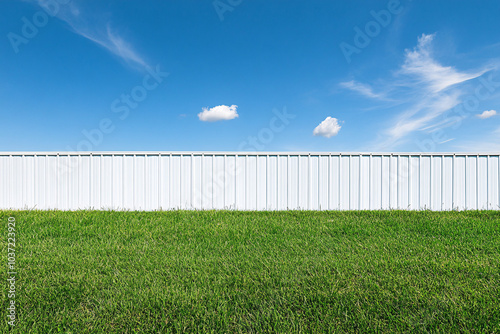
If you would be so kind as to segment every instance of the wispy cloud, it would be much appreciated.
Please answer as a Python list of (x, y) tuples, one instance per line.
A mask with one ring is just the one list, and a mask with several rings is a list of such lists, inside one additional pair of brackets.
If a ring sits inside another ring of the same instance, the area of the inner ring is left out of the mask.
[(470, 73), (462, 72), (457, 71), (454, 67), (448, 66), (444, 66), (437, 62), (432, 56), (432, 44), (435, 34), (428, 35), (424, 34), (418, 38), (417, 46), (412, 50), (406, 50), (405, 61), (399, 73), (412, 76), (418, 82), (424, 84), (425, 88), (432, 93), (437, 93), (457, 84), (479, 77), (487, 71), (486, 69)]
[(385, 99), (385, 95), (380, 93), (375, 93), (372, 88), (372, 87), (367, 84), (364, 84), (353, 80), (349, 81), (340, 83), (340, 86), (344, 88), (349, 89), (369, 98), (380, 99)]
[(494, 116), (498, 114), (497, 113), (496, 110), (485, 110), (487, 111), (483, 111), (481, 114), (477, 114), (476, 116), (481, 119), (486, 119)]
[(441, 129), (449, 127), (457, 123), (462, 121), (465, 117), (466, 116), (455, 116), (457, 117), (450, 118), (446, 118), (442, 120), (427, 126), (420, 129), (421, 131), (425, 131), (429, 133), (435, 132), (441, 130)]
[[(57, 18), (68, 24), (75, 33), (97, 44), (127, 63), (129, 65), (143, 69), (151, 67), (126, 39), (115, 30), (112, 29), (109, 21), (103, 23), (99, 22), (98, 14), (94, 12), (90, 13), (86, 13), (78, 6), (74, 0), (67, 4), (61, 5), (55, 14)], [(42, 8), (50, 9), (50, 2), (42, 0), (32, 0)]]
[(429, 97), (420, 103), (416, 104), (405, 112), (399, 115), (394, 125), (385, 131), (384, 137), (386, 138), (380, 145), (381, 147), (386, 148), (397, 146), (399, 140), (413, 132), (424, 129), (430, 122), (436, 119), (436, 118), (460, 103), (459, 94), (457, 93), (450, 95), (446, 94), (436, 97)]
[[(356, 91), (365, 96), (373, 98), (386, 98), (398, 101), (403, 109), (392, 116), (385, 127), (379, 131), (380, 139), (371, 145), (373, 149), (386, 150), (393, 149), (405, 142), (418, 131), (427, 131), (432, 132), (444, 127), (450, 126), (455, 123), (458, 116), (453, 119), (443, 121), (438, 118), (463, 102), (466, 93), (470, 93), (464, 88), (467, 81), (477, 78), (493, 68), (485, 67), (479, 70), (461, 71), (452, 66), (445, 66), (435, 59), (432, 51), (435, 34), (428, 35), (424, 34), (418, 38), (416, 46), (410, 50), (405, 50), (403, 63), (400, 68), (395, 71), (392, 80), (388, 81), (378, 89), (384, 92), (391, 92), (387, 95), (375, 92), (370, 85), (353, 80), (341, 83), (343, 87)], [(395, 106), (385, 106), (390, 108)]]
[(439, 144), (442, 144), (455, 140), (455, 138), (449, 138), (451, 139), (447, 139), (443, 141), (439, 142)]

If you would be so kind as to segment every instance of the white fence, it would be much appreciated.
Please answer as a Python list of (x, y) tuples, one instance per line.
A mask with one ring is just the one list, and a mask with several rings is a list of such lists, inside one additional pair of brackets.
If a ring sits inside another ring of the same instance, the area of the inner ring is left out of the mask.
[(186, 209), (282, 210), (290, 209), (327, 210), (429, 209), (433, 210), (500, 209), (500, 153), (480, 154), (358, 153), (280, 153), (188, 152), (154, 153), (146, 152), (66, 153), (0, 153), (0, 209), (56, 209), (67, 210), (82, 209), (151, 210)]

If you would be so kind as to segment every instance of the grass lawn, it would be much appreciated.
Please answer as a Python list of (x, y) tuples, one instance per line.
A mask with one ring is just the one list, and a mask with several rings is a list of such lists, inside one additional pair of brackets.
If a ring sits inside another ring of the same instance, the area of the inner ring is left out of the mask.
[(407, 212), (403, 211), (327, 212), (296, 211), (282, 212), (185, 211), (143, 212), (81, 211), (73, 212), (47, 211), (0, 211), (2, 226), (2, 281), (7, 282), (7, 219), (12, 215), (16, 220), (16, 327), (7, 324), (8, 286), (2, 288), (2, 320), (0, 332), (25, 333), (176, 333), (183, 332), (244, 333), (282, 332), (455, 332), (500, 333), (500, 212)]

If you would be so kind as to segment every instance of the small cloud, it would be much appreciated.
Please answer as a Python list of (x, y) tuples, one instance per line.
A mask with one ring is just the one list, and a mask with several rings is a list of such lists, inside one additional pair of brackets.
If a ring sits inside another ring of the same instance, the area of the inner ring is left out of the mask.
[(187, 117), (187, 114), (179, 114), (178, 116), (179, 118), (183, 118)]
[(341, 128), (339, 124), (337, 119), (329, 116), (323, 121), (314, 129), (313, 134), (315, 136), (322, 136), (328, 138), (332, 137), (337, 135)]
[(476, 116), (481, 119), (486, 119), (491, 117), (497, 115), (497, 114), (496, 110), (487, 110), (480, 114), (477, 114)]
[(230, 120), (239, 117), (237, 113), (237, 105), (225, 106), (227, 105), (221, 105), (209, 109), (207, 108), (202, 108), (202, 112), (197, 115), (201, 121), (211, 122), (223, 120)]

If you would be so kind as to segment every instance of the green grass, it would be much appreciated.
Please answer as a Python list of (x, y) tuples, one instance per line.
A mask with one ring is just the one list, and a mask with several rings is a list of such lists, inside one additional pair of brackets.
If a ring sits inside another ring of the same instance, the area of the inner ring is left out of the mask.
[[(2, 281), (6, 282), (7, 258), (6, 249), (7, 217), (16, 217), (17, 323), (11, 333), (97, 333), (240, 332), (253, 333), (276, 332), (455, 332), (500, 333), (500, 212), (414, 212), (392, 211), (352, 212), (311, 212), (305, 211), (269, 212), (193, 211), (143, 212), (81, 211), (75, 212), (42, 211), (0, 211), (2, 226)], [(2, 290), (2, 333), (7, 333), (7, 285)]]

